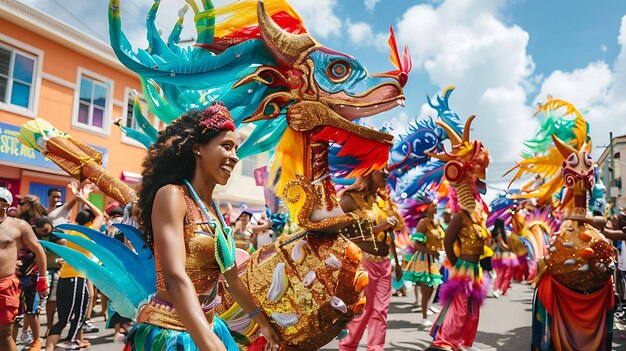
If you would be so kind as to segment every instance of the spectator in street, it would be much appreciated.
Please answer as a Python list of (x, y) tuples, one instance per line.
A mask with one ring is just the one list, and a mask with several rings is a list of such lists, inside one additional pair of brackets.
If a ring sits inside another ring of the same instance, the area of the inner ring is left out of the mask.
[[(115, 332), (112, 340), (117, 343), (124, 343), (126, 335), (129, 331), (133, 320), (123, 317), (112, 308), (108, 302), (108, 298), (102, 294), (101, 296), (102, 306), (102, 310), (105, 315), (105, 319), (107, 322), (107, 328), (113, 328)], [(110, 224), (122, 223), (124, 219), (124, 211), (120, 206), (110, 208), (107, 212), (110, 219)], [(125, 238), (124, 234), (113, 226), (109, 226), (110, 232), (113, 237), (131, 248), (130, 244)]]
[(106, 211), (106, 219), (107, 231), (106, 233), (108, 236), (115, 237), (120, 233), (118, 229), (113, 226), (113, 224), (123, 223), (122, 222), (124, 214), (124, 209), (118, 205), (114, 206), (110, 206)]
[[(48, 296), (45, 307), (47, 323), (47, 329), (44, 335), (47, 336), (50, 328), (54, 323), (56, 312), (56, 292), (59, 276), (60, 263), (61, 259), (53, 252), (51, 250), (45, 249), (46, 255), (48, 280), (50, 287)], [(52, 232), (57, 231), (54, 227), (50, 218), (44, 216), (38, 219), (35, 223), (34, 229), (37, 236), (40, 241), (48, 241), (54, 243), (61, 239)]]
[(257, 221), (257, 225), (252, 225), (251, 228), (253, 233), (251, 239), (250, 239), (254, 246), (256, 250), (257, 250), (273, 242), (273, 238), (272, 221), (268, 219), (265, 213), (261, 213), (261, 218)]
[(244, 210), (235, 221), (234, 240), (235, 238), (236, 247), (253, 253), (253, 245), (251, 244), (252, 230), (250, 226), (250, 220), (252, 217), (252, 213), (248, 211)]
[[(85, 277), (66, 262), (61, 268), (57, 291), (57, 308), (59, 321), (53, 325), (47, 338), (46, 351), (53, 351), (59, 342), (61, 333), (65, 326), (70, 322), (70, 327), (67, 339), (62, 346), (67, 349), (74, 349), (87, 347), (91, 344), (82, 338), (82, 325), (85, 319), (89, 301), (89, 294)], [(86, 205), (88, 209), (80, 211), (76, 217), (76, 223), (91, 228), (100, 228), (103, 222), (104, 217), (102, 213), (95, 205), (88, 201), (88, 195), (93, 189), (92, 185), (88, 184), (80, 190), (76, 188), (75, 184), (71, 184), (70, 188), (80, 202)], [(88, 256), (92, 256), (88, 251), (69, 241), (59, 240), (58, 244), (63, 244)], [(82, 234), (75, 231), (69, 234), (88, 238)]]
[[(122, 223), (124, 214), (124, 209), (120, 207), (118, 203), (114, 203), (108, 207), (105, 212), (106, 214), (105, 218), (107, 227), (106, 234), (122, 242), (125, 242), (124, 236), (118, 229), (113, 226), (113, 224)], [(107, 322), (110, 316), (108, 305), (109, 300), (107, 296), (101, 293), (100, 292), (101, 306), (101, 310), (105, 320)], [(85, 329), (93, 329), (86, 324), (82, 326), (85, 333), (92, 332)], [(90, 320), (91, 315), (88, 314), (87, 320)], [(95, 325), (93, 325), (96, 329)]]
[[(63, 205), (62, 198), (62, 193), (60, 188), (50, 188), (47, 193), (48, 197), (48, 209), (47, 207), (48, 217), (52, 222), (55, 227), (61, 224), (68, 223), (68, 219), (71, 213), (72, 209), (77, 202), (77, 199), (75, 198), (68, 202)], [(78, 187), (78, 181), (72, 181), (77, 184), (74, 186)]]
[(252, 213), (244, 209), (240, 215), (237, 220), (236, 226), (236, 231), (239, 235), (239, 237), (243, 237), (248, 238), (249, 242), (255, 250), (259, 248), (258, 242), (259, 234), (260, 234), (268, 230), (270, 230), (269, 234), (261, 238), (261, 243), (266, 246), (269, 236), (269, 243), (271, 243), (271, 221), (261, 221), (263, 222), (258, 224), (256, 220), (252, 221), (254, 217)]
[(41, 203), (40, 198), (35, 195), (29, 194), (22, 196), (18, 196), (19, 200), (18, 210), (19, 214), (19, 217), (29, 223), (31, 226), (35, 224), (35, 221), (39, 218), (47, 215), (47, 212), (45, 208)]
[(235, 223), (233, 223), (231, 218), (233, 209), (231, 204), (228, 202), (220, 202), (219, 207), (221, 213), (225, 221), (226, 225), (230, 226)]
[[(23, 220), (9, 217), (6, 212), (13, 200), (12, 195), (8, 189), (0, 187), (0, 241), (2, 245), (0, 252), (0, 300), (4, 302), (0, 304), (0, 350), (16, 351), (16, 346), (13, 336), (13, 322), (18, 313), (21, 286), (20, 281), (15, 273), (17, 265), (18, 251), (24, 245), (35, 254), (36, 266), (43, 272), (47, 270), (45, 253), (30, 225)], [(38, 277), (35, 289), (41, 298), (46, 298), (48, 288), (47, 277), (42, 275)]]
[(451, 211), (449, 208), (445, 208), (442, 213), (442, 220), (441, 225), (444, 230), (445, 231), (451, 220)]

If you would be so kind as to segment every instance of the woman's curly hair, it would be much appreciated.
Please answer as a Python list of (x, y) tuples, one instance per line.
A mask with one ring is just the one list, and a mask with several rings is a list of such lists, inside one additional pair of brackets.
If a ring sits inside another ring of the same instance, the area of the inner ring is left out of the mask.
[(182, 185), (186, 179), (190, 181), (195, 171), (195, 160), (192, 151), (192, 147), (197, 144), (206, 144), (225, 130), (235, 131), (235, 126), (228, 110), (222, 104), (214, 104), (203, 111), (197, 110), (188, 111), (175, 120), (159, 133), (156, 142), (149, 148), (147, 156), (143, 162), (142, 185), (138, 195), (139, 217), (140, 225), (144, 233), (144, 241), (149, 248), (153, 248), (154, 240), (151, 219), (153, 204), (157, 191), (162, 187), (168, 184)]

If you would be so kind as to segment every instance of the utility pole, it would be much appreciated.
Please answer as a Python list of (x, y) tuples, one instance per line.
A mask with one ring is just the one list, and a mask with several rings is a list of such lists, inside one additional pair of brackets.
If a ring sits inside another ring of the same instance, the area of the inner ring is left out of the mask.
[(609, 155), (609, 166), (611, 171), (610, 174), (610, 186), (614, 186), (614, 162), (613, 155), (614, 157), (613, 142), (613, 134), (614, 133), (610, 132), (609, 147), (610, 154)]
[(609, 198), (610, 198), (613, 205), (614, 206), (616, 206), (617, 200), (616, 202), (617, 199), (613, 197), (612, 190), (615, 184), (614, 167), (614, 161), (613, 156), (614, 158), (613, 139), (613, 134), (611, 131), (609, 134), (609, 157), (608, 164), (610, 173), (609, 194)]

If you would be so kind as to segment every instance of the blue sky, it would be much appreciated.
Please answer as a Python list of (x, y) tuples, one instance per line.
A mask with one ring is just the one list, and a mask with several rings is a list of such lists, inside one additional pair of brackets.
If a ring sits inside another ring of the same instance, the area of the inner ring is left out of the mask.
[[(626, 24), (621, 24), (626, 12), (626, 0), (585, 1), (547, 0), (447, 0), (425, 1), (391, 0), (292, 0), (292, 4), (302, 16), (309, 31), (326, 46), (350, 54), (363, 62), (371, 73), (391, 70), (386, 43), (389, 25), (393, 25), (400, 45), (408, 44), (415, 62), (406, 88), (407, 108), (389, 111), (373, 119), (374, 124), (380, 125), (385, 121), (394, 121), (399, 129), (417, 116), (424, 117), (434, 113), (425, 106), (425, 94), (433, 95), (451, 83), (457, 87), (451, 99), (451, 105), (462, 117), (477, 114), (472, 136), (482, 139), (492, 154), (493, 161), (488, 180), (495, 188), (502, 188), (505, 182), (500, 175), (517, 160), (524, 139), (530, 137), (536, 126), (532, 113), (536, 102), (549, 94), (569, 101), (586, 112), (595, 145), (607, 145), (609, 130), (617, 135), (626, 134), (626, 40)], [(103, 40), (107, 39), (106, 0), (21, 0)], [(143, 19), (151, 1), (122, 1), (123, 25), (128, 35), (137, 46), (143, 46)], [(157, 23), (168, 29), (177, 17), (176, 11), (185, 3), (181, 0), (163, 0)], [(194, 35), (189, 24), (187, 35)], [(598, 147), (593, 155), (598, 156), (601, 151)]]

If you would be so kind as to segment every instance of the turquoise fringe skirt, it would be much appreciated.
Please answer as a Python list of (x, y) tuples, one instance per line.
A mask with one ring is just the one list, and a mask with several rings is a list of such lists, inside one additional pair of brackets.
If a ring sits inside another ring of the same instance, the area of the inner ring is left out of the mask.
[[(158, 327), (148, 324), (141, 323), (134, 326), (127, 338), (123, 351), (199, 351), (188, 332), (171, 330)], [(213, 324), (213, 330), (225, 345), (228, 351), (239, 351), (240, 349), (231, 335), (224, 321), (215, 316)]]

